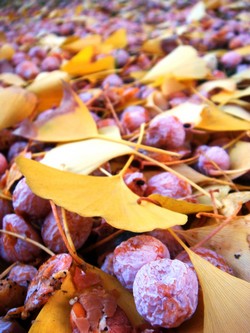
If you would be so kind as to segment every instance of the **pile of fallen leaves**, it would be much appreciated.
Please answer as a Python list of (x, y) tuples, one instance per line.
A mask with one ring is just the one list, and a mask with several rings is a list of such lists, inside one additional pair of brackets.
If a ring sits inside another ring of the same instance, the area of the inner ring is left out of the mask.
[[(11, 200), (15, 184), (23, 175), (34, 193), (69, 211), (88, 217), (102, 217), (114, 229), (100, 244), (87, 242), (77, 253), (70, 246), (70, 240), (65, 237), (68, 249), (75, 260), (84, 265), (83, 258), (98, 267), (98, 256), (103, 251), (107, 254), (126, 235), (148, 232), (157, 229), (167, 229), (177, 225), (183, 228), (177, 232), (170, 230), (189, 254), (202, 287), (203, 299), (193, 318), (174, 330), (176, 332), (249, 332), (250, 290), (250, 219), (249, 215), (250, 123), (250, 39), (246, 37), (250, 30), (249, 1), (210, 0), (196, 1), (132, 1), (115, 1), (53, 2), (43, 6), (30, 1), (11, 7), (5, 6), (0, 11), (1, 30), (0, 35), (0, 141), (25, 142), (25, 146), (16, 159), (10, 163), (1, 178), (1, 200)], [(139, 105), (149, 111), (151, 120), (158, 114), (165, 113), (176, 116), (186, 129), (186, 141), (184, 146), (168, 150), (145, 144), (144, 139), (148, 129), (148, 122), (129, 132), (120, 119), (124, 109)], [(190, 183), (194, 193), (188, 198), (175, 199), (156, 194), (143, 198), (129, 189), (124, 180), (124, 175), (131, 169), (142, 172), (146, 179), (159, 172), (168, 171)], [(43, 308), (29, 332), (63, 332), (70, 332), (68, 299), (74, 296), (74, 287), (68, 279), (61, 290), (55, 293)], [(230, 170), (222, 170), (217, 166), (213, 176), (200, 173), (194, 166), (197, 160), (196, 147), (215, 142), (227, 150), (230, 157)], [(87, 268), (101, 276), (107, 289), (120, 291), (119, 303), (135, 327), (139, 327), (143, 321), (135, 309), (132, 295), (121, 287), (114, 278), (87, 264)], [(198, 244), (212, 249), (223, 256), (235, 272), (235, 276), (222, 272), (191, 251)], [(36, 47), (44, 52), (46, 57), (57, 57), (60, 65), (43, 70), (41, 63), (30, 51)], [(30, 75), (17, 69), (16, 62), (19, 56), (38, 65), (39, 72)], [(3, 270), (8, 264), (2, 261)]]

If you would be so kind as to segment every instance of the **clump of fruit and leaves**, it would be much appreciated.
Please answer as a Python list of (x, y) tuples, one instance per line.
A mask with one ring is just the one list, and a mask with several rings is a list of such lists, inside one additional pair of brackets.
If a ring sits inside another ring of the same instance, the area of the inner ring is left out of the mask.
[(0, 238), (1, 278), (0, 291), (3, 301), (0, 308), (0, 326), (11, 332), (45, 333), (52, 330), (56, 333), (109, 332), (173, 332), (184, 333), (249, 332), (250, 266), (250, 186), (249, 182), (250, 158), (249, 72), (250, 64), (249, 14), (240, 1), (147, 1), (132, 1), (127, 3), (114, 1), (76, 3), (52, 2), (43, 7), (30, 1), (17, 5), (18, 11), (6, 5), (1, 9), (0, 70), (0, 100), (2, 107), (0, 118), (0, 173), (1, 177), (0, 214)]

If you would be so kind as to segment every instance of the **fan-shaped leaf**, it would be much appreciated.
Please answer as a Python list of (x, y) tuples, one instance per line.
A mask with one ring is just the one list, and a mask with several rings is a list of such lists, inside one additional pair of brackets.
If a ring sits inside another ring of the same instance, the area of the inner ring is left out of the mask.
[(75, 174), (55, 169), (34, 161), (18, 156), (17, 161), (18, 166), (26, 178), (27, 182), (34, 193), (41, 197), (53, 200), (58, 205), (70, 211), (72, 211), (84, 216), (103, 216), (109, 224), (120, 229), (138, 232), (150, 231), (157, 228), (161, 228), (165, 229), (175, 225), (184, 224), (187, 220), (187, 216), (179, 213), (173, 212), (146, 201), (142, 201), (140, 205), (137, 201), (139, 197), (127, 188), (120, 174), (110, 177), (98, 177)]

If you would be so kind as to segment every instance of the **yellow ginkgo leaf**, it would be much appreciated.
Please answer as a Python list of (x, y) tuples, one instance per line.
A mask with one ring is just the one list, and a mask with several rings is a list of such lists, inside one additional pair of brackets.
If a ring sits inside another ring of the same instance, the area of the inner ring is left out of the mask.
[(46, 153), (45, 157), (40, 162), (47, 165), (61, 170), (68, 171), (75, 173), (85, 174), (89, 174), (104, 163), (115, 157), (133, 153), (133, 149), (129, 147), (124, 144), (120, 143), (111, 142), (99, 139), (90, 139), (88, 140), (61, 145), (53, 149)]
[(204, 83), (197, 87), (197, 90), (200, 91), (205, 92), (209, 92), (215, 89), (220, 89), (228, 91), (235, 91), (236, 89), (236, 85), (235, 80), (231, 79), (232, 78), (229, 78), (225, 79), (208, 81)]
[(198, 104), (187, 102), (185, 102), (169, 110), (165, 111), (166, 114), (173, 115), (177, 117), (183, 124), (190, 124), (194, 126), (197, 126), (202, 120), (202, 112), (206, 106), (205, 104)]
[(178, 212), (184, 214), (192, 214), (204, 211), (212, 211), (213, 207), (209, 205), (207, 205), (196, 203), (189, 202), (185, 200), (179, 200), (169, 197), (164, 196), (157, 194), (153, 194), (149, 196), (149, 198), (154, 200), (160, 204), (163, 207), (172, 211)]
[(204, 306), (204, 333), (213, 333), (218, 332), (222, 333), (235, 332), (249, 332), (249, 326), (250, 322), (249, 318), (250, 306), (250, 283), (233, 276), (219, 269), (187, 248), (186, 250), (188, 253), (193, 264), (199, 279), (203, 294)]
[(153, 81), (157, 79), (162, 79), (168, 77), (173, 77), (178, 80), (182, 80), (201, 79), (206, 77), (209, 72), (208, 68), (205, 61), (197, 55), (198, 53), (193, 47), (186, 45), (182, 46), (179, 46), (173, 51), (168, 55), (161, 60), (143, 77), (142, 81), (144, 82)]
[(85, 75), (89, 74), (106, 70), (114, 69), (115, 67), (115, 62), (114, 57), (110, 56), (105, 57), (92, 62), (92, 59), (94, 55), (94, 47), (90, 45), (86, 47), (77, 54), (61, 67), (61, 69), (71, 75), (77, 76), (78, 75)]
[(218, 131), (242, 131), (249, 130), (250, 128), (250, 122), (241, 119), (224, 112), (214, 105), (210, 104), (208, 107), (203, 109), (201, 116), (201, 120), (196, 126), (197, 128), (205, 130)]
[(35, 121), (25, 120), (15, 132), (15, 134), (28, 138), (31, 138), (39, 141), (50, 142), (61, 142), (78, 140), (89, 137), (98, 133), (96, 124), (88, 110), (81, 100), (67, 83), (63, 83), (64, 91), (64, 96), (60, 106), (58, 109), (52, 110), (46, 118), (46, 116), (41, 121), (39, 118)]
[(249, 201), (250, 201), (250, 191), (241, 191), (239, 192), (234, 192), (229, 194), (222, 199), (223, 206), (220, 210), (221, 213), (226, 216), (232, 216), (234, 212), (240, 204), (243, 204)]
[(250, 87), (247, 88), (242, 90), (237, 90), (233, 92), (221, 92), (217, 94), (212, 96), (212, 101), (223, 104), (226, 104), (233, 100), (235, 100), (239, 99), (243, 97), (250, 96)]
[(69, 82), (69, 76), (67, 73), (60, 71), (51, 71), (53, 72), (42, 73), (26, 88), (37, 96), (38, 100), (38, 105), (35, 111), (38, 113), (59, 105), (63, 96), (63, 90), (62, 81)]
[(69, 41), (67, 39), (62, 46), (62, 48), (71, 52), (75, 52), (75, 53), (79, 52), (84, 49), (88, 46), (96, 46), (100, 44), (101, 42), (101, 36), (96, 34), (97, 35), (93, 35), (87, 36), (84, 38), (80, 38), (73, 41)]
[(19, 75), (12, 73), (4, 73), (0, 74), (0, 81), (8, 85), (18, 86), (21, 87), (26, 85), (26, 83)]
[(160, 207), (145, 200), (140, 203), (137, 201), (140, 197), (133, 193), (125, 184), (120, 174), (110, 177), (98, 177), (75, 174), (55, 169), (20, 156), (17, 159), (17, 164), (23, 174), (26, 178), (31, 190), (36, 194), (44, 198), (53, 200), (56, 204), (66, 209), (77, 213), (83, 216), (102, 216), (108, 223), (116, 228), (137, 232), (141, 232), (150, 231), (157, 228), (161, 228), (165, 229), (175, 225), (185, 224), (187, 220), (187, 216)]
[(222, 110), (227, 113), (231, 115), (239, 118), (250, 122), (250, 113), (244, 108), (238, 105), (235, 105), (229, 104), (221, 107)]
[(17, 87), (10, 87), (8, 88), (0, 89), (0, 103), (1, 107), (0, 118), (0, 130), (11, 126), (15, 125), (24, 119), (30, 116), (34, 110), (37, 103), (37, 98), (33, 93), (21, 88)]
[(103, 44), (110, 45), (115, 49), (118, 48), (125, 48), (127, 44), (127, 38), (126, 29), (125, 29), (122, 28), (117, 30), (113, 33), (105, 40)]
[(198, 2), (193, 6), (191, 10), (188, 14), (186, 20), (187, 23), (196, 22), (194, 21), (199, 21), (204, 17), (206, 16), (206, 9), (205, 5), (203, 1), (199, 1), (201, 2)]

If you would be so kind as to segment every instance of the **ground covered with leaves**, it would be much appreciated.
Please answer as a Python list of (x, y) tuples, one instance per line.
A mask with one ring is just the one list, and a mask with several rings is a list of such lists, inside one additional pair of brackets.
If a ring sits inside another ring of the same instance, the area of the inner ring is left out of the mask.
[(53, 1), (46, 3), (32, 1), (3, 3), (0, 12), (0, 173), (1, 177), (0, 208), (0, 331), (37, 333), (128, 332), (158, 333), (162, 332), (197, 333), (249, 332), (250, 322), (250, 153), (250, 6), (248, 1), (215, 0), (139, 1), (111, 1)]

